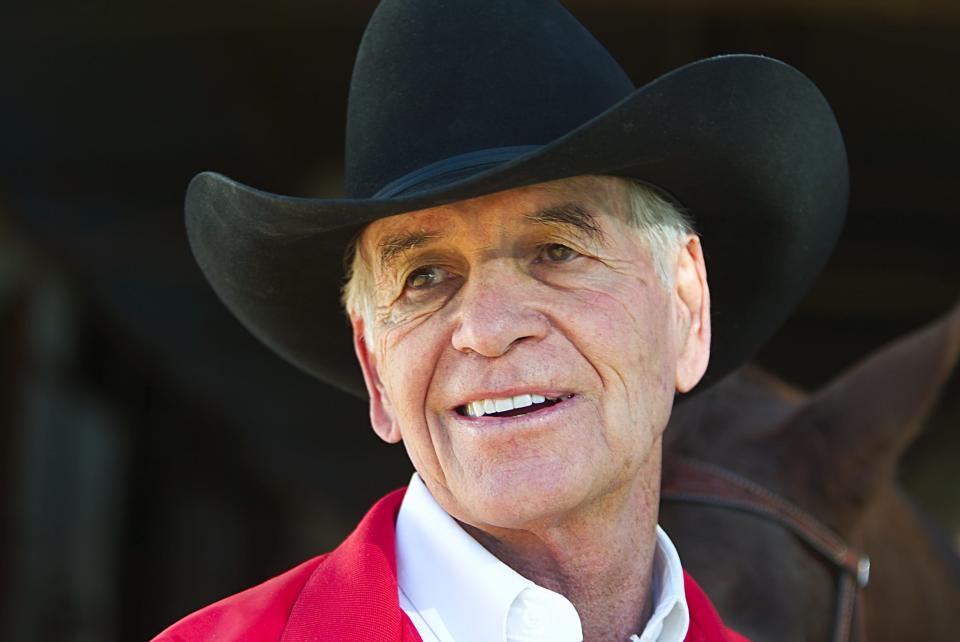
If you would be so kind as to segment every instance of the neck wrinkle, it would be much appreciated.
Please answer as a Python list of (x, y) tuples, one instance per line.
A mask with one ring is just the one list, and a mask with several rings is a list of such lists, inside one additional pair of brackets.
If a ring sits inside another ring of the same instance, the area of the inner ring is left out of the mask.
[(608, 640), (622, 642), (643, 629), (652, 614), (651, 578), (656, 539), (661, 469), (661, 442), (659, 438), (630, 486), (622, 493), (590, 511), (540, 529), (492, 534), (465, 523), (460, 524), (474, 539), (502, 562), (535, 584), (561, 594), (573, 603), (580, 616), (585, 640)]

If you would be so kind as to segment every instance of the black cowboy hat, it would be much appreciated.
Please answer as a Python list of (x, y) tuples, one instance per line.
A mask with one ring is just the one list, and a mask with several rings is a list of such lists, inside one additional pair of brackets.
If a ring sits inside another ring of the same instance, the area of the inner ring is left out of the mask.
[(362, 397), (367, 393), (353, 352), (349, 326), (339, 304), (344, 249), (363, 226), (377, 219), (517, 187), (581, 174), (603, 174), (634, 178), (656, 188), (687, 209), (703, 239), (713, 303), (713, 340), (710, 366), (701, 388), (748, 359), (786, 318), (822, 266), (838, 236), (847, 209), (848, 177), (844, 143), (830, 106), (810, 80), (785, 63), (754, 55), (719, 56), (684, 66), (636, 89), (603, 47), (558, 3), (548, 0), (384, 0), (371, 18), (358, 52), (349, 97), (346, 148), (346, 198), (334, 199), (297, 198), (266, 193), (211, 172), (194, 177), (186, 196), (187, 229), (193, 251), (205, 275), (224, 302), (253, 333), (283, 357), (322, 380)]

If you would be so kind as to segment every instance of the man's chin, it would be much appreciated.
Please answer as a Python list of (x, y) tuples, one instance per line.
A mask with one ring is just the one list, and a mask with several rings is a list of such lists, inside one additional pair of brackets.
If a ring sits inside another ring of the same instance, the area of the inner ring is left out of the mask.
[(488, 532), (499, 530), (528, 530), (543, 527), (562, 521), (576, 513), (588, 499), (583, 484), (561, 480), (525, 482), (515, 479), (489, 480), (484, 484), (476, 486), (463, 495), (457, 511), (448, 511), (460, 521)]

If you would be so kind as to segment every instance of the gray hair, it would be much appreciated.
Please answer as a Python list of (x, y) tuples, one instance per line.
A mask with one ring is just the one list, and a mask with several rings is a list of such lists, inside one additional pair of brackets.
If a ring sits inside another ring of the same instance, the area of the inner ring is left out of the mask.
[[(682, 207), (666, 198), (652, 188), (638, 181), (620, 177), (588, 175), (542, 184), (549, 189), (569, 189), (571, 185), (596, 198), (610, 211), (621, 215), (638, 234), (641, 241), (649, 252), (655, 269), (664, 287), (672, 287), (674, 276), (674, 258), (677, 250), (694, 230), (690, 218)], [(361, 232), (347, 250), (345, 261), (347, 271), (341, 299), (348, 315), (363, 318), (367, 343), (373, 331), (376, 307), (374, 296), (375, 284), (371, 266), (360, 245)]]

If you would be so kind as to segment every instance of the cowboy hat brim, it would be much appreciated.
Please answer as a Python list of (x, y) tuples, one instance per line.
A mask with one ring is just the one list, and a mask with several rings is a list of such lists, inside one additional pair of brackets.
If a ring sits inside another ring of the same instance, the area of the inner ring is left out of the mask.
[(617, 175), (637, 179), (667, 194), (687, 210), (703, 240), (712, 304), (713, 335), (710, 365), (699, 390), (750, 358), (783, 322), (824, 264), (842, 228), (848, 197), (848, 170), (843, 140), (830, 106), (811, 81), (792, 67), (768, 57), (730, 54), (691, 63), (646, 84), (589, 121), (546, 144), (507, 160), (391, 197), (332, 199), (296, 198), (262, 192), (215, 173), (201, 173), (190, 183), (185, 201), (188, 238), (199, 265), (221, 299), (251, 332), (284, 358), (322, 380), (361, 398), (367, 394), (354, 354), (350, 327), (339, 304), (345, 247), (365, 225), (377, 219), (527, 185), (583, 174)]

